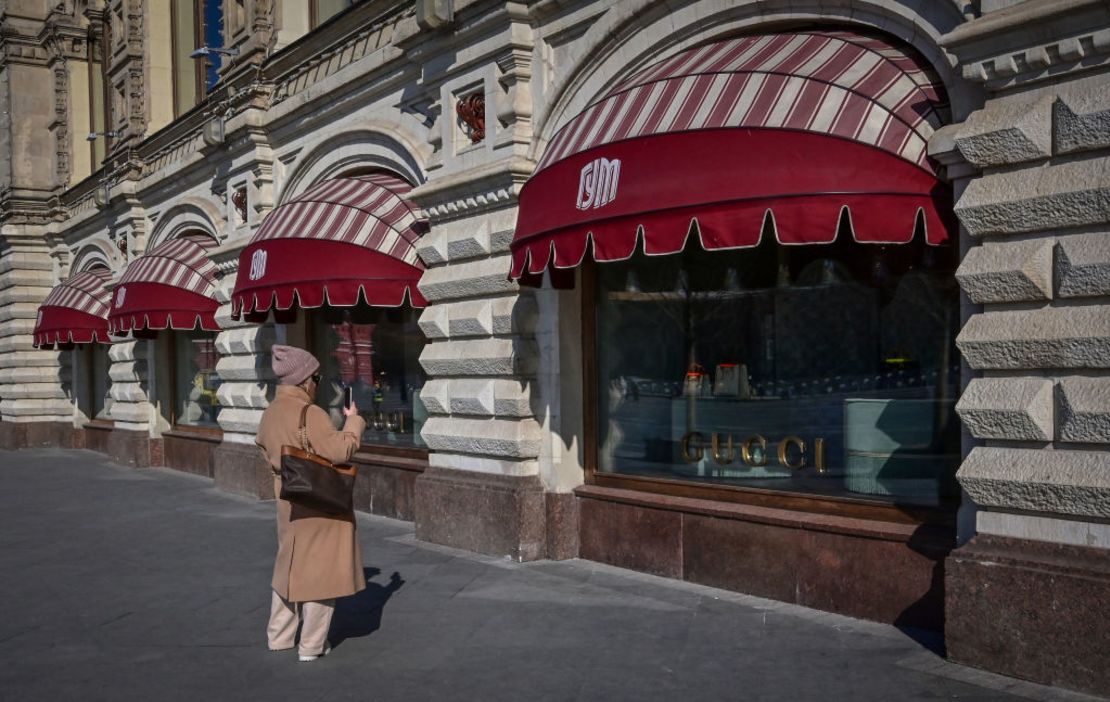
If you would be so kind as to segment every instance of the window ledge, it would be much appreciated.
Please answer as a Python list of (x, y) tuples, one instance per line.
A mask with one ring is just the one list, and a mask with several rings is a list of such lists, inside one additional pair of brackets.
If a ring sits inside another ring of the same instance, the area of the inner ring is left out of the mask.
[(92, 419), (85, 422), (81, 427), (87, 429), (104, 430), (105, 431), (114, 429), (115, 420), (97, 419)]
[(222, 442), (223, 436), (223, 431), (217, 428), (197, 427), (191, 427), (178, 425), (167, 431), (162, 432), (162, 437), (180, 438), (218, 443)]
[(354, 464), (383, 466), (393, 468), (415, 472), (423, 472), (428, 466), (428, 453), (427, 449), (371, 445), (362, 445), (351, 459)]
[(728, 519), (752, 522), (776, 526), (842, 534), (889, 541), (906, 542), (920, 538), (922, 528), (943, 539), (954, 538), (954, 530), (945, 524), (926, 524), (895, 518), (896, 508), (891, 508), (891, 519), (855, 517), (789, 509), (660, 494), (622, 488), (582, 485), (573, 492), (580, 498)]

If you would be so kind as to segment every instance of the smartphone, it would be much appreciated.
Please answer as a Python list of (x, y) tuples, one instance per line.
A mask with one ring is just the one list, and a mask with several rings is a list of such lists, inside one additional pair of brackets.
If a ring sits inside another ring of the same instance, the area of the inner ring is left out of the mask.
[(353, 390), (351, 386), (345, 386), (343, 389), (343, 408), (346, 410), (350, 409), (353, 401)]

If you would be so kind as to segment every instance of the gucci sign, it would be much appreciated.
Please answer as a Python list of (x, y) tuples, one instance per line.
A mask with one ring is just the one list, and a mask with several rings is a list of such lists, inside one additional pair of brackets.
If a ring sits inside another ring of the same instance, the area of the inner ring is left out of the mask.
[[(705, 457), (707, 448), (714, 462), (722, 466), (731, 464), (739, 458), (742, 464), (751, 467), (767, 466), (769, 462), (768, 440), (759, 434), (747, 436), (735, 445), (733, 435), (727, 434), (724, 441), (719, 433), (713, 431), (707, 446), (705, 436), (696, 430), (684, 434), (681, 443), (683, 460), (689, 463), (697, 463)], [(811, 454), (806, 440), (794, 435), (785, 437), (778, 442), (775, 454), (779, 466), (794, 470), (799, 470), (811, 465), (819, 472), (825, 472), (825, 438), (814, 438)]]

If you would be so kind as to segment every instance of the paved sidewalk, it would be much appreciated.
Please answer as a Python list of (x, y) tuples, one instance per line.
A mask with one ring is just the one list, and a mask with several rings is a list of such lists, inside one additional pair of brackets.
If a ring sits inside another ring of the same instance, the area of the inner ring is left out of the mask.
[(92, 452), (40, 449), (0, 454), (0, 700), (147, 700), (326, 701), (355, 700), (668, 700), (1079, 700), (1088, 698), (948, 664), (896, 629), (582, 561), (518, 564), (419, 543), (407, 523), (360, 515), (359, 530), (370, 583), (368, 591), (339, 603), (331, 656), (311, 664), (298, 664), (292, 652), (267, 652), (264, 634), (269, 602), (268, 582), (275, 544), (273, 506), (217, 492), (209, 481), (166, 470), (130, 471)]

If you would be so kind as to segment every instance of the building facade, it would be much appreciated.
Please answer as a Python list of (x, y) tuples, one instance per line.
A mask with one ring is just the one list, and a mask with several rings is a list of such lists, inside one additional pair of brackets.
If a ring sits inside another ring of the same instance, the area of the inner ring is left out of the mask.
[(579, 557), (904, 626), (943, 630), (951, 659), (1023, 678), (1106, 694), (1110, 583), (1110, 190), (1110, 9), (1101, 0), (540, 1), (388, 0), (10, 0), (3, 4), (0, 62), (0, 438), (6, 447), (53, 445), (96, 449), (137, 467), (163, 465), (204, 475), (231, 491), (272, 499), (270, 475), (252, 440), (274, 386), (267, 353), (271, 343), (301, 344), (320, 356), (326, 380), (319, 401), (337, 413), (341, 388), (349, 386), (368, 421), (356, 490), (357, 508), (414, 522), (418, 539), (521, 560)]

